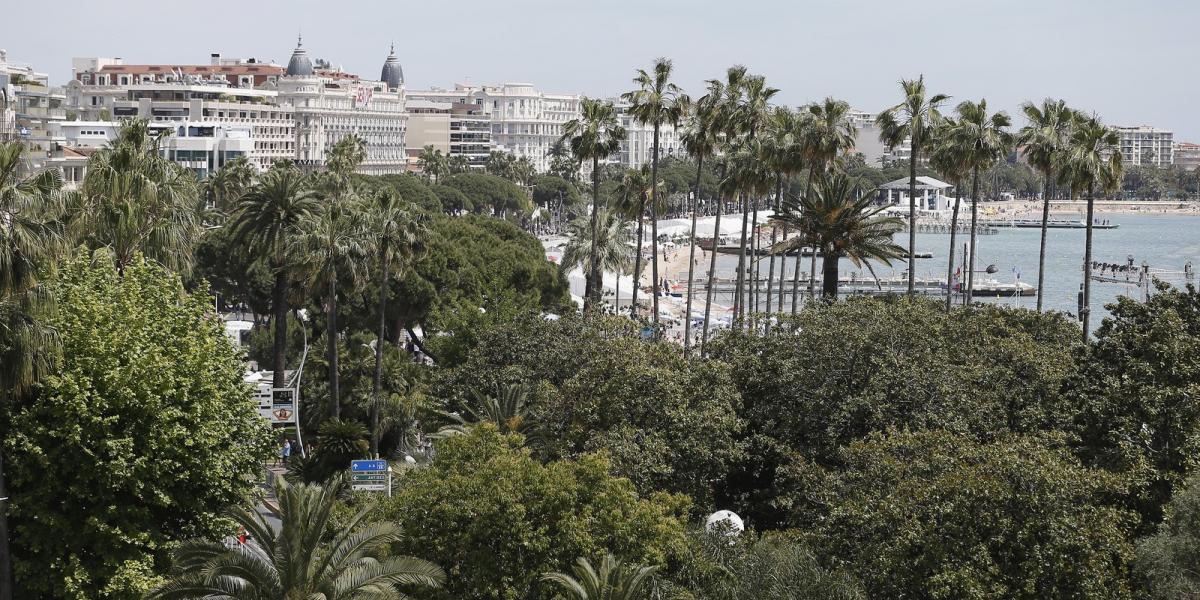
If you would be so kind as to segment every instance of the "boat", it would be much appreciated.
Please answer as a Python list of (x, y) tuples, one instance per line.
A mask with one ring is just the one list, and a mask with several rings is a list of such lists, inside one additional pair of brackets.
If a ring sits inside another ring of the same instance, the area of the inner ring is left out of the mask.
[[(982, 219), (977, 223), (981, 226), (992, 227), (1035, 228), (1041, 228), (1042, 224), (1041, 219), (1017, 219)], [(1086, 221), (1079, 220), (1051, 219), (1046, 222), (1047, 228), (1060, 229), (1085, 229), (1087, 225)], [(1120, 226), (1105, 219), (1092, 224), (1092, 229), (1115, 229)]]

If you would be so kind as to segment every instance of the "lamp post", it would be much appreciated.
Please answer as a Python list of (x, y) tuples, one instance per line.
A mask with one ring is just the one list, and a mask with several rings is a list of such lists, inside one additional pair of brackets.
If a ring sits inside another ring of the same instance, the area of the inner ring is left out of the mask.
[(306, 447), (302, 440), (301, 433), (302, 426), (300, 416), (301, 397), (300, 396), (300, 383), (309, 348), (307, 340), (307, 329), (308, 317), (306, 309), (300, 309), (296, 311), (302, 323), (301, 328), (303, 336), (303, 349), (302, 356), (299, 367), (296, 373), (294, 385), (295, 393), (295, 400), (294, 411), (297, 440), (299, 444), (302, 457), (307, 458)]

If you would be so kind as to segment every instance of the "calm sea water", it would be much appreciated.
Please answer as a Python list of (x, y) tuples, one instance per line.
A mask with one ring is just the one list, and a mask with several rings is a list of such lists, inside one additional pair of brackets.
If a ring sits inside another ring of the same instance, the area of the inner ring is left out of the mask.
[[(1183, 267), (1188, 261), (1200, 269), (1200, 216), (1161, 214), (1104, 214), (1097, 217), (1119, 224), (1119, 229), (1094, 230), (1093, 258), (1096, 262), (1125, 264), (1131, 255), (1138, 266), (1145, 260), (1153, 271), (1161, 269), (1178, 273), (1165, 277), (1170, 283), (1181, 284)], [(1044, 304), (1049, 309), (1076, 313), (1078, 289), (1083, 280), (1082, 268), (1085, 234), (1084, 229), (1049, 229), (1047, 237), (1047, 248)], [(1021, 281), (1036, 286), (1040, 229), (1001, 228), (996, 235), (978, 236), (977, 271), (995, 264), (997, 272), (991, 275), (977, 273), (977, 277), (993, 278), (1003, 282), (1013, 282), (1019, 272)], [(917, 259), (918, 276), (945, 278), (949, 234), (917, 234), (917, 251), (933, 253), (932, 259)], [(1141, 298), (1141, 290), (1134, 285), (1104, 283), (1092, 281), (1093, 315), (1101, 318), (1107, 315), (1102, 305), (1114, 301), (1119, 294)], [(1036, 297), (1021, 298), (981, 298), (980, 301), (1030, 307), (1036, 306)], [(736, 270), (737, 256), (718, 256), (718, 275), (729, 276)], [(876, 264), (876, 272), (880, 277), (901, 276), (905, 266), (898, 262), (893, 268)], [(961, 263), (964, 234), (957, 235), (956, 259)], [(857, 270), (846, 260), (841, 267), (843, 276)], [(762, 278), (766, 276), (768, 263), (764, 259), (759, 265)], [(897, 243), (907, 246), (907, 234), (897, 235)], [(1078, 214), (1063, 214), (1055, 217), (1078, 220)], [(718, 294), (716, 300), (723, 303), (732, 301), (728, 296)], [(808, 272), (809, 259), (804, 258), (801, 269)], [(792, 272), (792, 259), (787, 259), (787, 274)]]

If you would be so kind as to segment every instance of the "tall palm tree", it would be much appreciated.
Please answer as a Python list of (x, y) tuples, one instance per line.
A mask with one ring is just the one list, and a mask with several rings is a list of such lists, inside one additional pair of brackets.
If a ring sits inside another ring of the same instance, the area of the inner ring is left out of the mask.
[(446, 156), (442, 153), (440, 149), (436, 149), (431, 145), (426, 145), (421, 151), (418, 157), (418, 166), (428, 181), (430, 179), (435, 183), (439, 182), (442, 178), (448, 174), (450, 170), (450, 164)]
[[(803, 163), (802, 146), (798, 137), (800, 130), (797, 124), (799, 117), (797, 113), (785, 107), (774, 107), (768, 127), (768, 132), (762, 148), (764, 162), (775, 177), (776, 188), (773, 210), (776, 215), (781, 211), (785, 178), (789, 177), (800, 169)], [(771, 313), (776, 254), (771, 252), (769, 259), (767, 290), (766, 312)], [(784, 261), (780, 260), (779, 307), (782, 312), (784, 289)], [(778, 241), (778, 228), (772, 226), (770, 244), (773, 248)], [(782, 237), (787, 238), (789, 230), (785, 226)]]
[(255, 167), (251, 165), (245, 155), (240, 155), (233, 160), (227, 162), (205, 179), (202, 183), (205, 193), (205, 199), (213, 208), (221, 213), (227, 213), (235, 209), (239, 199), (253, 184), (257, 174)]
[[(27, 392), (40, 378), (53, 371), (53, 361), (58, 339), (53, 330), (43, 326), (41, 317), (53, 307), (52, 300), (39, 286), (39, 276), (53, 265), (53, 260), (64, 248), (59, 212), (64, 204), (61, 171), (48, 170), (29, 175), (23, 167), (24, 146), (19, 142), (0, 144), (0, 279), (0, 404)], [(0, 432), (0, 600), (12, 600), (14, 591), (8, 542), (7, 503), (3, 456), (3, 434)]]
[[(696, 236), (701, 179), (704, 159), (714, 154), (718, 141), (718, 134), (715, 122), (720, 96), (709, 93), (697, 100), (694, 105), (688, 107), (689, 117), (686, 129), (680, 139), (687, 153), (696, 160), (696, 177), (692, 197), (689, 259), (684, 346), (685, 356), (690, 356), (695, 257), (697, 241)], [(714, 228), (713, 246), (714, 257), (719, 234)], [(718, 205), (718, 226), (720, 209)]]
[(542, 580), (557, 584), (571, 600), (639, 600), (646, 597), (651, 576), (657, 571), (659, 567), (634, 566), (628, 567), (612, 555), (608, 553), (602, 560), (598, 571), (586, 558), (578, 558), (573, 569), (574, 575), (558, 572), (543, 573)]
[(392, 555), (388, 547), (401, 538), (399, 526), (388, 522), (368, 522), (365, 508), (340, 524), (330, 540), (334, 511), (343, 483), (336, 481), (321, 487), (307, 484), (290, 485), (278, 479), (275, 488), (279, 503), (280, 526), (272, 526), (261, 513), (243, 508), (234, 509), (229, 516), (249, 534), (248, 542), (231, 548), (220, 542), (199, 540), (184, 542), (174, 553), (174, 568), (167, 581), (147, 595), (152, 600), (215, 598), (255, 600), (271, 598), (321, 598), (327, 600), (350, 600), (365, 598), (401, 600), (408, 597), (401, 589), (408, 586), (438, 588), (445, 582), (445, 573), (434, 564), (417, 558)]
[(419, 217), (420, 211), (404, 200), (394, 190), (388, 189), (373, 195), (369, 216), (369, 233), (375, 237), (376, 259), (379, 269), (379, 300), (378, 304), (379, 320), (374, 352), (374, 374), (372, 392), (371, 421), (371, 454), (378, 457), (380, 430), (379, 426), (382, 384), (382, 368), (387, 302), (391, 269), (393, 263), (400, 260), (402, 269), (415, 257), (421, 254), (425, 249), (424, 241), (428, 233)]
[(317, 188), (325, 197), (326, 209), (306, 219), (301, 225), (301, 234), (296, 238), (292, 249), (312, 285), (326, 287), (326, 344), (331, 417), (337, 419), (340, 414), (340, 387), (337, 314), (339, 281), (346, 281), (352, 290), (367, 280), (369, 260), (375, 249), (365, 212), (354, 205), (359, 201), (352, 176), (365, 157), (365, 140), (353, 134), (336, 143), (327, 161), (328, 170), (317, 182)]
[(288, 302), (288, 293), (291, 280), (288, 248), (300, 233), (300, 226), (321, 208), (308, 179), (297, 169), (283, 164), (268, 171), (240, 199), (231, 224), (234, 238), (238, 243), (248, 246), (251, 252), (267, 262), (274, 276), (272, 291), (273, 361), (273, 387), (285, 386)]
[[(760, 136), (765, 129), (771, 113), (770, 100), (780, 91), (767, 85), (763, 76), (741, 73), (738, 84), (741, 89), (741, 102), (732, 106), (733, 113), (728, 124), (742, 137), (741, 142), (751, 154), (759, 154)], [(737, 179), (744, 185), (737, 190), (742, 200), (743, 219), (739, 247), (739, 259), (735, 301), (735, 316), (744, 322), (747, 314), (745, 291), (747, 260), (748, 235), (756, 234), (758, 197), (769, 189), (769, 182), (764, 186), (761, 175), (765, 172), (760, 161), (744, 163), (742, 172)], [(754, 220), (749, 219), (752, 212)]]
[(950, 130), (954, 146), (962, 152), (962, 160), (972, 173), (972, 205), (970, 243), (968, 252), (966, 304), (971, 304), (973, 297), (974, 270), (976, 255), (976, 236), (979, 194), (979, 174), (981, 170), (986, 170), (1007, 155), (1013, 144), (1013, 136), (1007, 129), (1012, 123), (1004, 111), (989, 114), (986, 99), (977, 102), (964, 101), (955, 108), (958, 117), (957, 126)]
[(1094, 195), (1097, 189), (1104, 193), (1109, 193), (1117, 189), (1121, 183), (1123, 174), (1122, 156), (1119, 150), (1120, 137), (1114, 130), (1106, 126), (1095, 116), (1087, 117), (1079, 116), (1070, 127), (1070, 131), (1059, 180), (1069, 185), (1073, 198), (1086, 189), (1087, 204), (1085, 248), (1083, 270), (1083, 301), (1080, 314), (1084, 344), (1088, 341), (1090, 312), (1090, 277), (1092, 257), (1094, 211)]
[(635, 247), (633, 237), (628, 223), (620, 212), (602, 208), (597, 216), (600, 223), (597, 235), (593, 237), (591, 233), (591, 224), (588, 217), (578, 217), (567, 224), (568, 241), (559, 267), (566, 271), (589, 264), (593, 256), (597, 259), (598, 268), (601, 273), (612, 272), (617, 275), (617, 284), (615, 305), (619, 308), (619, 283), (621, 275), (627, 271), (634, 259), (635, 252), (640, 253)]
[(738, 65), (727, 69), (725, 80), (708, 80), (708, 95), (711, 99), (711, 126), (714, 132), (715, 148), (720, 151), (721, 160), (719, 166), (721, 183), (718, 187), (713, 243), (713, 249), (711, 253), (706, 293), (705, 309), (701, 337), (701, 357), (705, 356), (710, 323), (713, 291), (720, 234), (720, 222), (728, 188), (724, 183), (728, 173), (728, 147), (737, 136), (737, 129), (735, 111), (742, 101), (741, 94), (742, 81), (746, 76), (746, 67)]
[[(621, 95), (623, 100), (630, 103), (628, 112), (637, 123), (653, 126), (653, 131), (650, 181), (657, 183), (660, 133), (662, 126), (669, 125), (673, 128), (677, 127), (683, 115), (683, 110), (687, 103), (687, 98), (675, 83), (671, 82), (672, 62), (665, 58), (657, 58), (650, 73), (640, 68), (633, 80), (639, 89)], [(657, 240), (658, 201), (651, 202), (652, 256), (652, 277), (655, 283), (652, 305), (652, 318), (656, 331), (659, 321), (658, 261)]]
[(644, 224), (647, 205), (651, 205), (653, 213), (663, 207), (662, 194), (655, 193), (662, 190), (662, 181), (656, 186), (651, 185), (652, 169), (648, 164), (629, 169), (625, 172), (615, 191), (618, 202), (614, 212), (621, 214), (624, 218), (637, 221), (636, 246), (633, 275), (634, 287), (632, 294), (631, 316), (636, 318), (638, 297), (642, 267), (642, 254), (641, 249), (644, 243)]
[(952, 214), (948, 255), (947, 286), (945, 304), (945, 310), (949, 312), (952, 306), (954, 293), (952, 284), (954, 277), (956, 249), (956, 239), (960, 208), (964, 187), (964, 181), (969, 177), (970, 167), (964, 159), (965, 152), (955, 144), (960, 138), (954, 134), (959, 125), (953, 117), (943, 117), (934, 132), (932, 149), (930, 153), (930, 164), (944, 177), (953, 183), (956, 191)]
[(115, 140), (90, 158), (81, 193), (73, 195), (70, 218), (77, 239), (91, 249), (106, 248), (120, 273), (138, 253), (175, 271), (187, 272), (192, 264), (192, 249), (201, 229), (197, 179), (193, 172), (166, 158), (160, 151), (159, 142), (162, 136), (151, 132), (147, 121), (138, 119), (125, 122)]
[(877, 260), (889, 265), (891, 260), (903, 256), (904, 249), (892, 242), (892, 235), (902, 228), (903, 222), (899, 218), (878, 216), (886, 207), (874, 205), (874, 190), (861, 191), (852, 178), (843, 173), (819, 174), (811, 193), (800, 199), (785, 201), (782, 212), (775, 220), (809, 233), (807, 236), (799, 236), (772, 248), (775, 253), (800, 248), (803, 243), (812, 243), (812, 251), (822, 253), (823, 284), (822, 293), (825, 298), (836, 298), (838, 293), (840, 257), (846, 256), (857, 267), (865, 266), (874, 273), (869, 261)]
[[(768, 163), (764, 161), (760, 141), (754, 140), (730, 149), (727, 172), (722, 184), (731, 196), (740, 196), (745, 200), (743, 208), (748, 210), (750, 201), (770, 192), (772, 185), (772, 175)], [(739, 275), (738, 294), (735, 298), (735, 319), (745, 319), (757, 310), (756, 306), (747, 307), (747, 295), (753, 305), (755, 295), (744, 293), (745, 275)], [(749, 258), (742, 269), (748, 269), (751, 264), (757, 272), (757, 256), (745, 257), (746, 247), (740, 249), (741, 262)], [(751, 211), (747, 210), (743, 217), (743, 225), (746, 225), (746, 217)], [(750, 278), (750, 286), (756, 285), (757, 278)], [(745, 230), (743, 230), (743, 245), (745, 242)], [(753, 212), (757, 221), (757, 208)]]
[[(805, 157), (809, 165), (809, 182), (806, 186), (806, 195), (811, 189), (811, 183), (818, 172), (824, 173), (838, 156), (854, 146), (857, 129), (850, 118), (850, 106), (847, 102), (828, 97), (821, 102), (816, 102), (807, 106), (808, 119), (803, 142)], [(816, 254), (814, 250), (811, 259), (809, 293), (815, 293), (816, 269)]]
[(908, 256), (908, 294), (915, 294), (915, 282), (916, 194), (916, 168), (920, 158), (920, 153), (940, 116), (939, 107), (950, 97), (943, 94), (928, 95), (922, 75), (916, 80), (900, 80), (904, 100), (880, 114), (875, 123), (880, 128), (880, 140), (890, 147), (895, 147), (908, 139), (910, 152), (909, 165), (909, 233)]
[(1044, 295), (1044, 279), (1047, 232), (1051, 198), (1054, 194), (1054, 180), (1067, 143), (1071, 124), (1078, 114), (1063, 101), (1046, 98), (1039, 106), (1027, 101), (1021, 107), (1029, 123), (1019, 131), (1018, 141), (1028, 162), (1044, 176), (1043, 205), (1039, 252), (1037, 295), (1037, 310), (1042, 312)]
[[(564, 123), (561, 139), (566, 142), (578, 165), (590, 160), (592, 164), (592, 203), (591, 238), (596, 239), (599, 229), (599, 196), (600, 160), (608, 157), (619, 149), (626, 136), (624, 128), (620, 126), (613, 103), (585, 97), (581, 102), (581, 116)], [(597, 256), (594, 251), (599, 245), (593, 244), (593, 251), (587, 271), (585, 290), (585, 310), (595, 307), (599, 302), (602, 283)]]

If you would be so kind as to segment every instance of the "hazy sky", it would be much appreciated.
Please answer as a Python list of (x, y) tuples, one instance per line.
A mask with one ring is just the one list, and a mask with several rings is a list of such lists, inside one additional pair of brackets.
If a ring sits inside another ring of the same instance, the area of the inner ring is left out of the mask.
[(1195, 66), (1200, 54), (1200, 1), (1194, 0), (841, 0), (809, 1), (726, 0), (610, 0), (598, 2), (546, 0), (334, 2), (258, 0), (226, 1), (129, 0), (36, 2), (3, 0), (1, 46), (9, 51), (10, 60), (31, 63), (61, 84), (69, 77), (72, 56), (120, 56), (128, 63), (206, 63), (211, 52), (287, 62), (299, 29), (311, 55), (375, 78), (394, 40), (411, 90), (458, 82), (533, 82), (545, 91), (609, 95), (627, 90), (633, 71), (661, 55), (674, 59), (680, 84), (693, 91), (734, 64), (744, 64), (781, 90), (779, 102), (796, 105), (832, 94), (866, 110), (879, 110), (898, 101), (897, 79), (924, 74), (931, 90), (951, 94), (955, 100), (987, 98), (990, 104), (1014, 113), (1022, 100), (1057, 96), (1114, 124), (1146, 124), (1175, 130), (1177, 140), (1200, 141), (1200, 75)]

